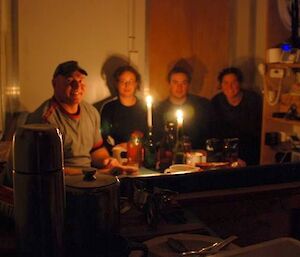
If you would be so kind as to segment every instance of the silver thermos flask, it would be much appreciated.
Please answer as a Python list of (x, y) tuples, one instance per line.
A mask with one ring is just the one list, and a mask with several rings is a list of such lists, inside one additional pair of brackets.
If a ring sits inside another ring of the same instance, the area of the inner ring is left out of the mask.
[(64, 186), (63, 161), (62, 138), (60, 131), (49, 124), (32, 124), (21, 126), (17, 129), (13, 139), (13, 175), (14, 197), (15, 224), (16, 228), (17, 248), (19, 256), (27, 257), (60, 257), (64, 256), (63, 242), (64, 236), (65, 191)]

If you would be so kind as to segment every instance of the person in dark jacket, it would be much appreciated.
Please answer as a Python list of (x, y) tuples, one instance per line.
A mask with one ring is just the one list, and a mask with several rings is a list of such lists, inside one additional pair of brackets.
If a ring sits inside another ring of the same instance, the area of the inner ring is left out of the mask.
[(105, 146), (111, 151), (115, 145), (126, 144), (128, 141), (132, 132), (139, 131), (143, 134), (145, 134), (147, 129), (147, 112), (145, 103), (136, 96), (136, 93), (139, 88), (141, 81), (141, 77), (137, 70), (131, 66), (124, 65), (118, 68), (114, 74), (114, 78), (116, 81), (118, 96), (104, 105), (101, 111), (101, 130)]
[(212, 130), (214, 117), (212, 107), (210, 101), (206, 98), (195, 95), (189, 94), (189, 88), (191, 81), (191, 74), (186, 68), (179, 66), (174, 66), (169, 72), (167, 77), (169, 85), (169, 97), (163, 101), (155, 108), (154, 125), (156, 137), (158, 141), (161, 139), (164, 127), (168, 122), (172, 122), (176, 123), (176, 110), (181, 109), (183, 112), (184, 117), (183, 128), (183, 132), (185, 136), (189, 137), (192, 149), (205, 149), (205, 141), (212, 136)]
[(219, 93), (212, 98), (212, 104), (216, 113), (217, 127), (218, 129), (216, 133), (218, 138), (239, 138), (239, 158), (245, 161), (247, 165), (254, 165), (259, 164), (260, 152), (261, 127), (262, 113), (262, 97), (255, 92), (240, 88), (243, 81), (243, 75), (240, 69), (233, 67), (228, 67), (221, 71), (218, 76), (218, 80), (222, 92)]

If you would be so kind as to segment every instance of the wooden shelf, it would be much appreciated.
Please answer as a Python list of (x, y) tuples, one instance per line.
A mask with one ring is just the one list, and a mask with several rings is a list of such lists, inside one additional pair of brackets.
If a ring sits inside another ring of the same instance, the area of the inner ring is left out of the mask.
[[(284, 132), (288, 135), (290, 135), (295, 132), (295, 127), (300, 127), (300, 120), (292, 120), (284, 118), (276, 118), (271, 116), (275, 112), (282, 111), (281, 108), (288, 108), (289, 104), (285, 106), (281, 106), (279, 101), (274, 105), (269, 105), (265, 96), (263, 99), (264, 103), (263, 104), (264, 107), (263, 112), (262, 126), (261, 143), (261, 153), (260, 164), (271, 164), (275, 162), (275, 156), (278, 151), (277, 149), (265, 146), (265, 137), (266, 133), (271, 131)], [(278, 90), (282, 85), (281, 97), (285, 92), (289, 92), (296, 78), (296, 72), (300, 71), (300, 63), (265, 63), (266, 71), (264, 75), (264, 88), (268, 94), (268, 90), (276, 85), (279, 87), (273, 88), (273, 90)], [(277, 78), (271, 77), (271, 69), (280, 69), (284, 70), (284, 76), (280, 82)], [(290, 69), (293, 72), (289, 72)], [(279, 84), (275, 84), (276, 81)]]
[(268, 120), (271, 121), (285, 124), (290, 125), (300, 126), (300, 119), (299, 121), (297, 120), (290, 120), (283, 118), (277, 118), (271, 117), (267, 117)]
[(266, 63), (267, 67), (270, 68), (299, 68), (300, 70), (300, 63)]

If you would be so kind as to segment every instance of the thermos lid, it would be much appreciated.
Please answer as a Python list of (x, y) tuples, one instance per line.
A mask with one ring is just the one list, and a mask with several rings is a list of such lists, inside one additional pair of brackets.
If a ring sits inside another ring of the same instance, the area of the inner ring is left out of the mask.
[(63, 164), (62, 136), (59, 130), (53, 126), (49, 124), (29, 124), (18, 127), (14, 135), (13, 142), (13, 168), (15, 172), (26, 173), (42, 173), (55, 171), (62, 170)]
[(65, 176), (65, 182), (67, 189), (98, 189), (108, 187), (115, 184), (119, 182), (118, 178), (110, 175), (100, 174), (96, 174), (96, 169), (92, 168), (85, 168), (87, 169), (82, 169), (83, 175), (67, 176)]

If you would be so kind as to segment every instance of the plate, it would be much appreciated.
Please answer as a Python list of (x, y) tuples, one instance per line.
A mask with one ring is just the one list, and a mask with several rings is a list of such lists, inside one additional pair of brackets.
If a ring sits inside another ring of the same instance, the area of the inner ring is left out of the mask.
[(198, 167), (197, 167), (185, 164), (175, 164), (173, 165), (172, 165), (167, 169), (163, 172), (166, 173), (177, 173), (175, 174), (190, 172), (196, 172), (202, 170)]
[(196, 166), (201, 168), (204, 169), (209, 169), (224, 168), (229, 166), (229, 162), (203, 162), (201, 163), (196, 163)]
[[(161, 236), (159, 236), (144, 242), (147, 246), (149, 250), (149, 257), (177, 257), (182, 256), (173, 250), (172, 250), (168, 244), (167, 245), (168, 238), (173, 238), (179, 240), (189, 249), (199, 249), (205, 247), (221, 240), (223, 240), (219, 238), (215, 237), (196, 234), (190, 234), (181, 233), (177, 234), (172, 234)], [(226, 249), (230, 250), (239, 248), (235, 244), (230, 244)]]

